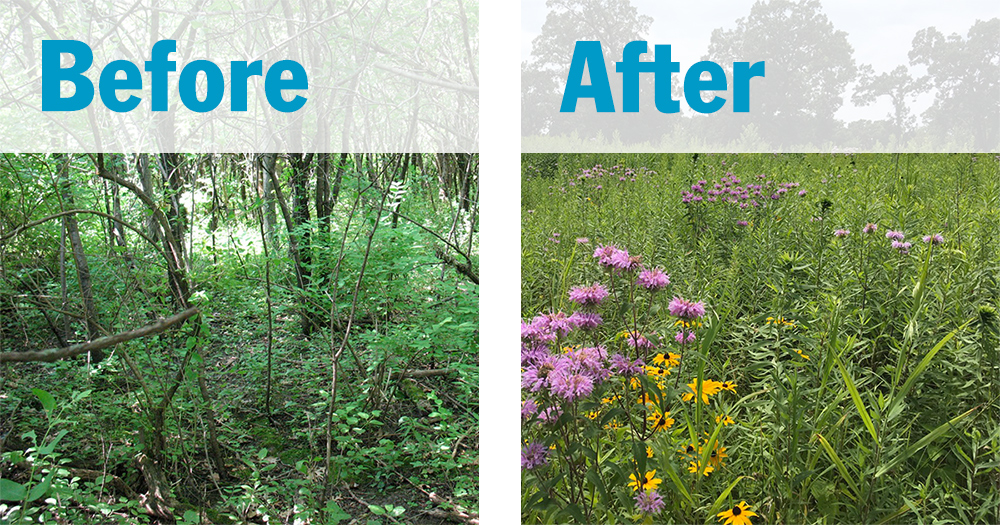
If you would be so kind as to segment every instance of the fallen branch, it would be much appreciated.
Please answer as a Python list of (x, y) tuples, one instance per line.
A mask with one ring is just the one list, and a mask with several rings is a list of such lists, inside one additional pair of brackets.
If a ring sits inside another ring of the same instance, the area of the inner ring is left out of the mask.
[(471, 263), (463, 263), (457, 260), (456, 258), (439, 246), (435, 246), (435, 252), (438, 258), (443, 262), (451, 266), (457, 271), (471, 280), (474, 284), (479, 284), (479, 278), (477, 273), (472, 267)]
[(21, 352), (8, 352), (0, 353), (0, 363), (7, 362), (52, 362), (62, 359), (79, 355), (90, 351), (104, 349), (131, 340), (159, 333), (174, 325), (182, 322), (199, 313), (198, 308), (190, 308), (175, 315), (138, 329), (96, 339), (92, 341), (67, 347), (49, 349), (41, 351)]
[(452, 508), (446, 511), (439, 509), (434, 509), (426, 512), (434, 517), (448, 519), (472, 525), (479, 525), (479, 518), (478, 514), (470, 512), (458, 505), (442, 498), (432, 491), (428, 495), (431, 502), (441, 505), (446, 505)]
[(444, 369), (412, 370), (393, 371), (391, 374), (391, 379), (394, 380), (402, 378), (422, 378), (436, 376), (446, 375), (454, 373), (457, 370), (450, 368)]

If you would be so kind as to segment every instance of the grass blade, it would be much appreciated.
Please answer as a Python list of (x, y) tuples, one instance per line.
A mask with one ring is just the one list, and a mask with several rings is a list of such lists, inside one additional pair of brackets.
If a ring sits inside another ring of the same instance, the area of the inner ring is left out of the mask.
[(915, 443), (905, 449), (897, 456), (876, 471), (875, 477), (880, 477), (897, 466), (915, 453), (924, 448), (933, 441), (942, 436), (955, 426), (960, 421), (975, 412), (979, 407), (977, 406), (955, 417), (936, 428)]
[(898, 405), (914, 385), (916, 381), (929, 364), (936, 354), (956, 335), (958, 331), (966, 326), (968, 322), (967, 323), (949, 333), (930, 350), (915, 368), (903, 385), (890, 402), (885, 413), (890, 415), (897, 404)]
[(872, 436), (876, 447), (879, 443), (879, 439), (871, 418), (850, 375), (844, 366), (839, 357), (836, 357), (836, 364), (844, 380), (846, 386), (859, 413), (869, 433)]
[(847, 483), (851, 489), (856, 500), (860, 495), (860, 491), (857, 484), (844, 463), (828, 442), (822, 435), (817, 433), (816, 436), (825, 450), (827, 454), (836, 466), (842, 477)]
[(723, 502), (729, 495), (731, 491), (737, 484), (741, 480), (748, 476), (739, 476), (720, 494), (708, 511), (706, 523), (711, 523), (719, 510)]

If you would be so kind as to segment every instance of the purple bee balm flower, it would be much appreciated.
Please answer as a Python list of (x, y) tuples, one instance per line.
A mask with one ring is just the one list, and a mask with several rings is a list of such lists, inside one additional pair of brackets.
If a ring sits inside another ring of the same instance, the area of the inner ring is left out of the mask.
[(631, 347), (643, 349), (650, 349), (655, 347), (656, 345), (644, 336), (640, 334), (633, 332), (629, 332), (626, 337), (626, 341)]
[(669, 276), (658, 267), (651, 269), (646, 269), (641, 272), (638, 277), (637, 284), (651, 291), (657, 291), (670, 284)]
[(617, 250), (611, 257), (609, 267), (627, 271), (636, 269), (638, 266), (639, 258), (630, 256), (626, 250)]
[(598, 283), (590, 286), (580, 286), (571, 288), (568, 294), (570, 300), (582, 306), (595, 306), (600, 304), (608, 295), (608, 290), (602, 285)]
[(542, 344), (535, 344), (522, 342), (521, 349), (521, 367), (529, 367), (541, 362), (546, 357), (550, 355), (549, 351), (546, 345)]
[(539, 316), (535, 318), (529, 323), (522, 321), (521, 328), (521, 336), (523, 340), (540, 343), (547, 343), (555, 340), (556, 335), (550, 328), (545, 318)]
[(554, 313), (543, 314), (534, 318), (533, 323), (537, 322), (540, 326), (544, 326), (548, 330), (552, 332), (560, 332), (565, 335), (574, 329), (576, 326), (573, 320), (563, 312), (552, 312)]
[(847, 237), (850, 233), (850, 231), (846, 229), (836, 229), (834, 233), (835, 238), (836, 237)]
[[(641, 491), (635, 496), (636, 504), (636, 509), (640, 512), (649, 515), (657, 514), (663, 510), (665, 504), (662, 498), (655, 489), (648, 491)], [(523, 464), (523, 453), (522, 455), (522, 466)]]
[(911, 247), (912, 246), (910, 242), (901, 242), (896, 240), (892, 240), (891, 247), (899, 251), (900, 254), (904, 255), (908, 254)]
[(540, 443), (533, 442), (521, 448), (521, 465), (523, 470), (531, 470), (544, 465), (547, 463), (549, 449)]
[(620, 354), (613, 354), (609, 360), (609, 363), (612, 371), (619, 375), (626, 376), (633, 376), (638, 375), (643, 372), (643, 362), (639, 359), (635, 359), (634, 361), (630, 361), (625, 357)]
[(943, 243), (945, 238), (940, 234), (935, 234), (931, 235), (923, 236), (923, 242), (928, 243), (933, 245), (937, 245)]
[(562, 356), (547, 355), (532, 365), (525, 368), (522, 373), (522, 388), (532, 392), (537, 392), (549, 385), (549, 376), (558, 368), (564, 366)]
[(696, 337), (694, 332), (690, 332), (678, 331), (675, 335), (675, 341), (679, 344), (683, 345), (692, 343), (695, 341)]
[(603, 319), (598, 313), (590, 312), (574, 312), (569, 318), (575, 323), (578, 328), (585, 330), (591, 330), (603, 324)]
[(532, 397), (522, 401), (521, 415), (522, 419), (529, 419), (536, 414), (538, 410), (538, 406)]
[(703, 302), (692, 302), (679, 297), (674, 297), (668, 305), (668, 309), (671, 315), (682, 318), (692, 320), (705, 315), (705, 306)]
[(594, 382), (591, 377), (582, 373), (574, 373), (567, 368), (558, 368), (549, 374), (550, 391), (566, 400), (571, 402), (591, 394), (594, 387)]
[(903, 240), (905, 236), (902, 231), (888, 230), (885, 236), (887, 239), (891, 239), (899, 241)]
[(595, 250), (593, 256), (594, 258), (598, 259), (599, 264), (603, 266), (610, 266), (611, 256), (618, 251), (618, 248), (613, 245), (599, 245)]
[(604, 367), (604, 361), (607, 356), (606, 349), (602, 346), (595, 347), (585, 347), (570, 351), (562, 355), (562, 366), (575, 373), (582, 373), (590, 377), (598, 383), (610, 376), (610, 372)]
[(578, 244), (585, 244), (589, 243), (589, 239), (585, 237), (579, 237), (575, 239)]
[[(747, 227), (749, 222), (744, 220), (740, 220), (735, 223), (739, 227)], [(741, 203), (739, 207), (744, 208), (746, 207), (746, 203)]]
[(878, 228), (877, 224), (872, 223), (868, 223), (863, 227), (862, 231), (863, 233), (868, 234), (873, 233), (878, 230)]

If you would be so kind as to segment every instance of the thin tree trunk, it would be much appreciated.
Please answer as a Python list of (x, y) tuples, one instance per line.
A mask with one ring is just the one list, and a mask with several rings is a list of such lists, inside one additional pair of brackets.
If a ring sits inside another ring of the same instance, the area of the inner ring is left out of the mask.
[[(83, 311), (88, 333), (88, 340), (94, 340), (101, 336), (93, 297), (92, 285), (90, 272), (79, 231), (79, 226), (75, 214), (64, 216), (63, 220), (72, 250), (78, 278), (83, 306)], [(75, 208), (73, 195), (69, 178), (69, 172), (70, 156), (56, 155), (60, 163), (59, 169), (61, 190), (64, 205), (71, 209)], [(102, 350), (95, 350), (90, 353), (91, 362), (101, 362), (104, 356)]]
[[(295, 266), (296, 275), (301, 293), (305, 294), (311, 283), (312, 246), (311, 231), (308, 224), (310, 220), (309, 201), (309, 185), (308, 168), (312, 161), (313, 154), (293, 154), (289, 156), (292, 169), (291, 175), (292, 197), (292, 210), (293, 228), (289, 230), (289, 246)], [(311, 311), (305, 301), (301, 301), (300, 307), (302, 311), (301, 316), (303, 335), (310, 336), (316, 324)]]

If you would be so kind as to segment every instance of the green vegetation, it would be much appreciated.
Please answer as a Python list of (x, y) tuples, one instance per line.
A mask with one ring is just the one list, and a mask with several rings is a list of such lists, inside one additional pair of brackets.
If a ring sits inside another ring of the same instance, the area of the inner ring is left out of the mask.
[(1000, 157), (984, 154), (894, 155), (567, 155), (543, 154), (522, 157), (522, 515), (525, 522), (659, 523), (1000, 523), (1000, 355), (996, 309), (1000, 303)]
[(478, 506), (478, 156), (448, 154), (200, 154), (5, 155), (0, 164), (0, 523), (432, 523), (475, 519)]

